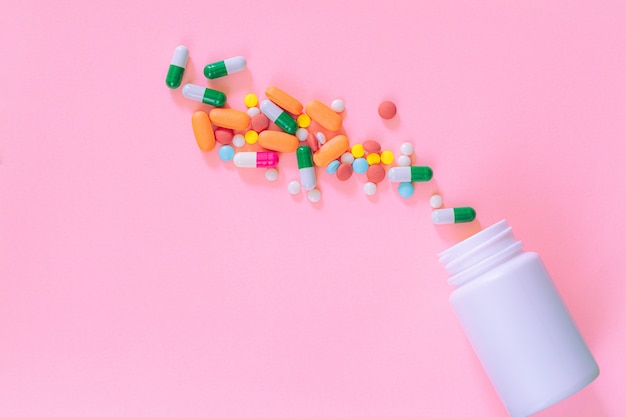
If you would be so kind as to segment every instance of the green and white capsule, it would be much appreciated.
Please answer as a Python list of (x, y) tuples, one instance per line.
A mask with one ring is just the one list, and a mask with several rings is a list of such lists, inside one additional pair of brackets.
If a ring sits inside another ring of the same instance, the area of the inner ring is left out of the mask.
[(187, 64), (189, 53), (188, 48), (182, 45), (176, 47), (170, 64), (166, 78), (166, 85), (170, 88), (175, 89), (179, 87), (181, 83), (185, 68)]
[(475, 210), (471, 207), (460, 207), (456, 208), (449, 208), (433, 210), (431, 216), (433, 224), (444, 224), (463, 223), (470, 222), (474, 220), (476, 216)]
[(401, 167), (397, 167), (391, 168), (388, 172), (388, 177), (391, 182), (422, 182), (429, 181), (433, 176), (433, 172), (431, 168), (427, 166), (405, 166)]
[(264, 100), (260, 105), (260, 109), (262, 113), (283, 130), (290, 134), (295, 134), (298, 128), (297, 122), (286, 112), (275, 104), (269, 100)]
[(300, 179), (301, 183), (303, 189), (308, 191), (314, 189), (316, 185), (316, 181), (315, 170), (313, 165), (313, 161), (311, 149), (309, 146), (299, 146), (296, 151), (297, 162), (300, 175)]
[(239, 72), (246, 68), (246, 62), (245, 58), (241, 56), (231, 58), (221, 61), (212, 63), (205, 66), (204, 71), (204, 75), (209, 79), (213, 79)]
[(182, 89), (183, 96), (191, 100), (217, 107), (222, 107), (226, 102), (226, 95), (222, 92), (197, 85), (191, 84), (185, 84)]

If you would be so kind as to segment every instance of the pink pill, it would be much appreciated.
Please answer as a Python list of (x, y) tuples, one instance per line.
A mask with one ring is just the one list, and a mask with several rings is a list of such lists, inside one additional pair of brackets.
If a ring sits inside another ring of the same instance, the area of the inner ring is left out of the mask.
[(396, 115), (397, 111), (396, 107), (394, 103), (390, 101), (384, 101), (379, 105), (378, 110), (378, 112), (381, 118), (385, 119), (386, 120), (391, 119)]
[(351, 164), (343, 163), (341, 163), (336, 172), (336, 176), (340, 181), (344, 181), (348, 180), (351, 176), (353, 171)]
[(270, 122), (269, 120), (264, 114), (260, 113), (251, 118), (250, 127), (250, 128), (258, 133), (268, 129)]
[(385, 171), (384, 167), (380, 164), (370, 165), (366, 173), (368, 180), (376, 184), (380, 183), (385, 177)]
[(315, 136), (315, 135), (312, 134), (310, 132), (307, 138), (307, 143), (313, 153), (317, 151), (319, 148), (319, 142)]
[(378, 142), (374, 140), (365, 140), (367, 141), (363, 142), (363, 147), (367, 153), (379, 153), (381, 150), (381, 144)]
[(231, 144), (234, 135), (233, 130), (224, 128), (216, 128), (215, 131), (215, 137), (216, 141), (222, 144), (226, 145)]

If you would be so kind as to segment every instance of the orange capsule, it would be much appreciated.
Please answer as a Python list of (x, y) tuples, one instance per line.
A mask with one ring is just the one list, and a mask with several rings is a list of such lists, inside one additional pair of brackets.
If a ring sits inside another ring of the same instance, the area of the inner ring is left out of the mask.
[(209, 116), (212, 123), (217, 126), (235, 130), (246, 130), (250, 123), (250, 116), (245, 112), (233, 109), (215, 108), (210, 111)]
[(299, 145), (299, 141), (296, 136), (281, 131), (265, 130), (258, 135), (258, 144), (265, 149), (284, 153), (295, 152)]
[(342, 120), (341, 116), (329, 107), (317, 100), (312, 100), (306, 104), (306, 112), (310, 117), (314, 121), (324, 128), (331, 131), (338, 131), (342, 126)]
[(290, 113), (297, 115), (301, 114), (303, 109), (303, 105), (296, 99), (287, 93), (277, 87), (273, 86), (269, 86), (266, 90), (265, 94), (268, 99), (283, 109)]
[(195, 138), (200, 149), (207, 152), (212, 150), (215, 146), (216, 140), (214, 131), (208, 114), (203, 111), (195, 111), (192, 116), (192, 126)]
[(316, 165), (322, 167), (326, 167), (329, 163), (338, 158), (349, 149), (349, 139), (344, 135), (338, 135), (329, 140), (314, 153), (313, 159)]

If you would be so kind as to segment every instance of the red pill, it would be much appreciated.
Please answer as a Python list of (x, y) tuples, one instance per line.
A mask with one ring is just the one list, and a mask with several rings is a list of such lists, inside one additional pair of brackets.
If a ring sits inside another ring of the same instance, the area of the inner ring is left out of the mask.
[(336, 172), (336, 176), (340, 181), (344, 181), (348, 180), (351, 176), (353, 171), (351, 164), (343, 163), (341, 163)]
[(258, 133), (268, 129), (269, 128), (270, 120), (263, 114), (261, 113), (251, 118), (250, 127), (250, 128)]
[(368, 180), (376, 184), (380, 183), (385, 177), (385, 171), (384, 167), (380, 164), (370, 165), (366, 173)]
[(363, 147), (367, 153), (378, 153), (381, 151), (381, 147), (380, 143), (374, 140), (365, 140), (367, 141), (363, 142)]
[(307, 138), (307, 143), (313, 153), (315, 153), (319, 148), (319, 142), (315, 136), (315, 135), (312, 134), (310, 132)]
[(215, 131), (215, 137), (216, 141), (222, 144), (226, 145), (231, 144), (234, 135), (233, 130), (224, 128), (216, 128)]
[(390, 101), (384, 101), (379, 105), (378, 110), (378, 112), (381, 118), (385, 119), (386, 120), (391, 119), (396, 115), (397, 111), (396, 107), (394, 103)]

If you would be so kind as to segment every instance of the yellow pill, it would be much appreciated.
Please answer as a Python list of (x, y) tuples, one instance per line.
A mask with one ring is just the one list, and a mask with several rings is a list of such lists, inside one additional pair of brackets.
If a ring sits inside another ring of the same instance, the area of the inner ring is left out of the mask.
[(363, 157), (365, 150), (364, 152), (364, 148), (362, 144), (356, 144), (352, 146), (351, 151), (352, 155), (356, 158), (358, 158)]
[(375, 153), (371, 153), (367, 155), (366, 159), (370, 166), (371, 165), (375, 165), (380, 163), (381, 162), (381, 158), (379, 154)]
[(258, 102), (258, 97), (253, 93), (248, 93), (244, 98), (244, 102), (247, 107), (250, 108), (257, 106)]
[(259, 135), (256, 131), (252, 130), (250, 130), (246, 132), (244, 136), (245, 141), (249, 144), (253, 144), (257, 143)]
[(297, 123), (299, 127), (303, 128), (307, 128), (310, 124), (311, 122), (311, 118), (306, 114), (302, 114), (297, 117)]
[(380, 158), (383, 164), (389, 165), (389, 164), (393, 163), (394, 159), (394, 155), (392, 151), (386, 150), (382, 152)]

